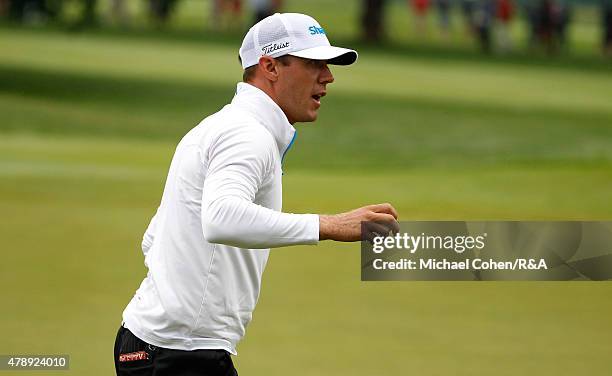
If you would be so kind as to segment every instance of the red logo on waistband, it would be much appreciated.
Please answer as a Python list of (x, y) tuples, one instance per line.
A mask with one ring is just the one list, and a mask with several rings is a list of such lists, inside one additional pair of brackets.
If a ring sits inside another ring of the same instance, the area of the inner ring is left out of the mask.
[(141, 360), (145, 360), (149, 359), (149, 354), (144, 351), (137, 351), (139, 352), (134, 352), (130, 353), (122, 354), (119, 355), (119, 362), (127, 362)]

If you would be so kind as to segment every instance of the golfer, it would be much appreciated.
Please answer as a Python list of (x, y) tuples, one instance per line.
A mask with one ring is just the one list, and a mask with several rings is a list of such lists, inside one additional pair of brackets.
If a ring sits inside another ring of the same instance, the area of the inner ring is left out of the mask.
[(361, 240), (361, 221), (377, 221), (377, 234), (398, 229), (396, 211), (390, 204), (378, 204), (335, 215), (293, 214), (281, 212), (282, 160), (294, 141), (296, 132), (292, 124), (315, 121), (328, 85), (335, 81), (328, 64), (349, 65), (356, 61), (358, 54), (353, 50), (331, 46), (324, 30), (316, 20), (304, 14), (275, 14), (260, 21), (247, 32), (239, 52), (244, 75), (231, 103), (207, 118), (185, 135), (176, 148), (168, 174), (161, 202), (144, 235), (142, 248), (148, 273), (123, 313), (123, 321), (116, 338), (114, 353), (117, 375), (237, 375), (229, 354), (236, 355), (236, 346), (244, 335), (259, 295), (262, 276), (271, 248), (302, 244), (317, 244), (320, 240), (355, 241)]

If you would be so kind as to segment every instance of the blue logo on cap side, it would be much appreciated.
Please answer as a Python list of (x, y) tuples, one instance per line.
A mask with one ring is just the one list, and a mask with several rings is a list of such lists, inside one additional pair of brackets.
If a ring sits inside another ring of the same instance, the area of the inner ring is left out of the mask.
[(326, 34), (325, 33), (324, 29), (313, 25), (314, 26), (311, 26), (307, 29), (310, 31), (310, 35), (322, 34)]

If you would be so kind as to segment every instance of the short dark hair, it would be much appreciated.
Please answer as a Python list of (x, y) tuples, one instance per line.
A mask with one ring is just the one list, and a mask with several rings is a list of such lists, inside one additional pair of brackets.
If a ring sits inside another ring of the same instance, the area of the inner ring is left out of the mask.
[[(253, 65), (253, 66), (246, 68), (243, 73), (243, 82), (248, 82), (252, 80), (255, 74), (257, 67), (257, 65)], [(286, 66), (290, 64), (290, 55), (284, 55), (276, 58), (274, 59), (284, 66)]]

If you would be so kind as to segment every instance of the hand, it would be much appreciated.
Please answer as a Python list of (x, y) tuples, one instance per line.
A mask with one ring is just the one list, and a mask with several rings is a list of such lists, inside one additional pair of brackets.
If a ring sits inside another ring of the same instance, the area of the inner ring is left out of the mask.
[[(397, 221), (398, 216), (397, 212), (391, 204), (386, 203), (384, 204), (370, 205), (347, 212), (334, 215), (319, 215), (320, 222), (319, 237), (320, 240), (333, 240), (346, 242), (359, 241), (364, 238), (369, 240), (378, 235), (385, 236), (392, 232), (399, 232), (399, 225)], [(368, 222), (368, 227), (366, 233), (362, 239), (362, 222)]]

